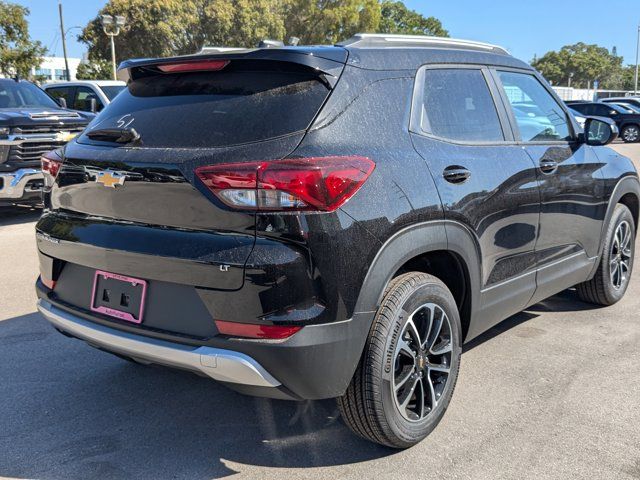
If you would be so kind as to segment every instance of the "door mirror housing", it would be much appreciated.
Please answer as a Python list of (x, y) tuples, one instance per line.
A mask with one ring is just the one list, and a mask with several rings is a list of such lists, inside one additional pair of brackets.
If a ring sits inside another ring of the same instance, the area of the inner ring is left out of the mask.
[(586, 117), (582, 142), (593, 146), (602, 146), (607, 145), (614, 141), (617, 138), (619, 131), (615, 123), (609, 119), (601, 117)]
[(57, 100), (57, 102), (60, 106), (61, 107), (66, 109), (67, 107), (67, 103), (65, 98), (63, 97), (58, 97)]
[(90, 111), (95, 114), (97, 111), (97, 102), (96, 98), (91, 98), (90, 101)]

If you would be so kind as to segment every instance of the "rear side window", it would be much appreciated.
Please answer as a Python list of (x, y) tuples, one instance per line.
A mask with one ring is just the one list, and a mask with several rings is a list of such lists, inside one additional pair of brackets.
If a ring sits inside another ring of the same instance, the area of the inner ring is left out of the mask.
[[(222, 71), (161, 74), (150, 74), (130, 81), (128, 85), (98, 116), (91, 129), (127, 127), (134, 128), (140, 135), (142, 146), (156, 148), (207, 148), (228, 146), (264, 140), (304, 130), (308, 127), (329, 93), (328, 87), (318, 79), (317, 75), (295, 71), (264, 71), (247, 68), (239, 70), (226, 68)], [(96, 143), (84, 135), (78, 140), (83, 143)]]
[(482, 142), (503, 141), (504, 137), (495, 105), (482, 71), (471, 69), (426, 69), (423, 98), (423, 113), (421, 123), (421, 127), (424, 132), (441, 138), (459, 141)]
[(64, 98), (68, 107), (72, 108), (72, 96), (74, 87), (54, 87), (46, 89), (46, 90), (51, 96), (57, 100), (60, 98)]
[(498, 74), (511, 107), (523, 142), (531, 142), (566, 141), (571, 139), (571, 133), (568, 123), (567, 115), (553, 97), (538, 80), (535, 76), (528, 74), (500, 71)]
[(78, 110), (91, 112), (91, 99), (95, 100), (96, 106), (97, 111), (100, 111), (103, 107), (102, 103), (94, 91), (87, 87), (81, 86), (77, 88), (72, 108)]

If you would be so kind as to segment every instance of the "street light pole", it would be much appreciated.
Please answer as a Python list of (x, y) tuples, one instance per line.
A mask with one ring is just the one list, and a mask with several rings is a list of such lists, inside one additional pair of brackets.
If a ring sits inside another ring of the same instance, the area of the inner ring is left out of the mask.
[(637, 95), (638, 91), (638, 82), (639, 66), (640, 44), (640, 24), (638, 25), (637, 40), (636, 57), (635, 76), (634, 91), (634, 95)]
[(109, 35), (110, 39), (111, 48), (112, 64), (113, 79), (116, 80), (117, 78), (116, 61), (115, 50), (115, 46), (114, 39), (115, 35)]
[(62, 4), (61, 0), (59, 0), (58, 6), (59, 8), (59, 17), (60, 25), (62, 40), (63, 51), (65, 66), (65, 76), (67, 81), (70, 81), (70, 74), (68, 62), (66, 43), (66, 38), (63, 20), (62, 8)]
[(117, 80), (117, 73), (115, 49), (114, 37), (119, 35), (121, 29), (125, 24), (125, 18), (121, 16), (102, 15), (101, 20), (104, 33), (110, 38), (111, 53), (112, 59), (112, 64), (113, 80)]

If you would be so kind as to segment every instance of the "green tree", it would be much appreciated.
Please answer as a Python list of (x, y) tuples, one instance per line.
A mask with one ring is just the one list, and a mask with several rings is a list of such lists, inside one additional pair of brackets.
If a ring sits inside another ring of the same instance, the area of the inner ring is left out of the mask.
[(32, 41), (29, 35), (27, 17), (30, 13), (28, 8), (0, 0), (0, 73), (6, 76), (30, 77), (30, 69), (39, 65), (46, 50), (39, 41)]
[(550, 51), (543, 56), (533, 61), (532, 65), (548, 80), (555, 85), (567, 85), (570, 77), (572, 78), (572, 86), (586, 88), (592, 85), (594, 80), (599, 80), (599, 88), (608, 89), (617, 89), (623, 87), (622, 57), (611, 54), (606, 48), (595, 45), (589, 45), (581, 42), (576, 44), (564, 46), (558, 51)]
[(289, 0), (284, 2), (284, 22), (286, 26), (286, 38), (299, 37), (301, 44), (331, 44), (348, 38), (357, 32), (371, 32), (377, 30), (381, 20), (381, 8), (378, 0)]
[(94, 60), (90, 59), (89, 61), (80, 63), (77, 69), (76, 76), (77, 80), (96, 80), (111, 79), (112, 75), (112, 67), (109, 61), (101, 59)]
[(111, 60), (109, 38), (102, 32), (100, 15), (123, 15), (127, 21), (119, 36), (115, 37), (116, 51), (119, 60), (130, 58), (165, 56), (194, 53), (206, 45), (252, 47), (265, 38), (285, 41), (291, 37), (299, 37), (301, 44), (327, 44), (346, 39), (358, 32), (409, 33), (447, 36), (447, 32), (436, 18), (423, 16), (406, 8), (402, 2), (386, 0), (110, 0), (84, 29), (78, 39), (88, 45), (90, 58)]
[(277, 7), (280, 2), (276, 0), (110, 0), (99, 12), (98, 16), (90, 22), (79, 36), (79, 40), (89, 45), (89, 54), (92, 58), (111, 59), (109, 39), (103, 32), (100, 20), (100, 15), (124, 15), (127, 23), (115, 39), (116, 51), (119, 59), (164, 56), (195, 53), (205, 45), (254, 46), (259, 40), (267, 37), (274, 38), (282, 38), (284, 34), (283, 20)]
[(448, 37), (450, 32), (443, 28), (442, 23), (434, 17), (425, 17), (417, 12), (408, 9), (402, 1), (383, 0), (381, 7), (381, 18), (378, 30), (381, 33), (392, 33), (403, 34), (424, 35)]
[(635, 86), (635, 65), (628, 65), (622, 69), (622, 89), (630, 91), (634, 90)]

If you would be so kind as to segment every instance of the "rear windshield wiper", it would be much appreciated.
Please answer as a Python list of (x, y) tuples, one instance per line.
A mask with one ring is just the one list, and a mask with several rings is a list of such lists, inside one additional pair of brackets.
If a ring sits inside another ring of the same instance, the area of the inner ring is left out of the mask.
[(100, 141), (120, 143), (124, 144), (134, 142), (140, 140), (140, 134), (133, 128), (104, 128), (90, 131), (85, 134), (92, 140)]

